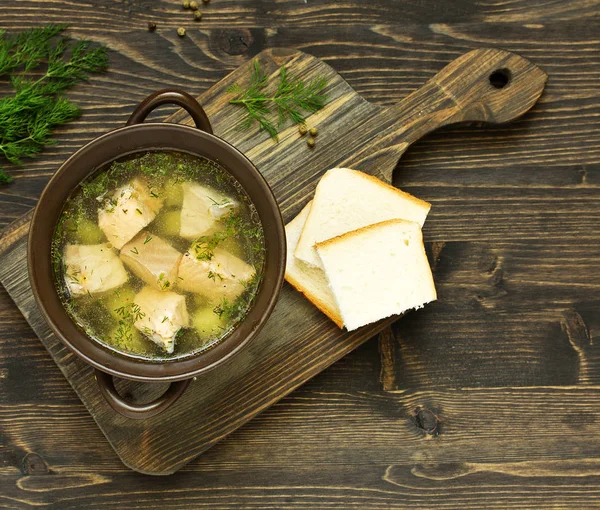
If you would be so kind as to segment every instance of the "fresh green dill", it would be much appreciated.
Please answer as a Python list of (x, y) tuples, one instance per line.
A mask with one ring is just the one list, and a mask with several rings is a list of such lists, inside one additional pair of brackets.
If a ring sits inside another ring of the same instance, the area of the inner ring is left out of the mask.
[[(278, 141), (278, 131), (288, 118), (297, 124), (303, 124), (307, 115), (322, 109), (328, 99), (325, 90), (327, 83), (327, 77), (319, 76), (307, 82), (289, 74), (283, 65), (279, 71), (279, 84), (274, 92), (268, 92), (268, 76), (261, 66), (258, 60), (254, 60), (252, 67), (250, 81), (246, 88), (237, 82), (227, 89), (227, 91), (238, 96), (229, 102), (246, 108), (246, 114), (239, 126), (243, 129), (248, 128), (254, 123), (258, 123), (261, 130), (266, 130), (274, 140)], [(277, 122), (271, 118), (275, 112), (277, 116)]]
[(254, 245), (258, 246), (259, 253), (263, 248), (263, 242), (257, 242), (255, 243), (251, 241), (261, 241), (263, 237), (263, 230), (261, 225), (244, 216), (237, 211), (233, 211), (219, 219), (224, 229), (208, 236), (202, 236), (196, 239), (192, 245), (192, 251), (198, 260), (209, 261), (213, 258), (215, 248), (228, 239), (234, 237), (242, 238)]
[(144, 242), (144, 245), (151, 241), (154, 238), (150, 235), (148, 233)]
[(136, 303), (129, 303), (120, 307), (119, 307), (114, 310), (121, 318), (118, 323), (117, 329), (115, 333), (115, 340), (122, 345), (132, 342), (133, 338), (133, 327), (136, 322), (144, 318), (146, 315)]
[(157, 283), (161, 291), (162, 290), (167, 290), (171, 285), (171, 281), (167, 280), (164, 273), (161, 273), (158, 278)]
[(115, 341), (124, 346), (133, 341), (133, 330), (132, 325), (123, 321), (120, 321), (114, 335), (115, 337)]
[(164, 316), (161, 322), (161, 324), (167, 321), (168, 320), (168, 316)]
[(55, 277), (59, 275), (63, 266), (62, 247), (64, 232), (64, 227), (65, 215), (61, 215), (57, 223), (54, 234), (52, 238), (51, 245), (51, 261)]
[(261, 277), (256, 273), (251, 279), (245, 282), (245, 290), (236, 300), (231, 301), (225, 298), (217, 305), (213, 309), (213, 311), (219, 318), (226, 319), (235, 323), (239, 320), (244, 317), (254, 298), (261, 280)]
[(102, 172), (97, 177), (86, 183), (82, 185), (82, 193), (85, 198), (96, 198), (103, 195), (107, 190), (109, 186), (110, 182), (110, 172)]
[(213, 308), (213, 313), (215, 313), (219, 318), (223, 318), (224, 314), (226, 317), (226, 312), (230, 309), (231, 305), (229, 301), (225, 298), (226, 299), (223, 299), (221, 303), (217, 305)]
[(12, 182), (14, 179), (4, 172), (4, 170), (0, 168), (0, 184), (6, 184)]
[(136, 255), (139, 255), (139, 252), (137, 248), (138, 247), (134, 247), (134, 248), (130, 250), (130, 251)]
[[(55, 38), (66, 29), (66, 25), (50, 25), (9, 36), (0, 30), (0, 76), (8, 75), (14, 92), (0, 98), (0, 155), (13, 164), (21, 165), (24, 157), (35, 157), (45, 146), (53, 143), (52, 134), (55, 128), (80, 116), (80, 109), (61, 94), (76, 84), (87, 79), (89, 74), (104, 71), (108, 64), (108, 53), (105, 47), (92, 47), (88, 41), (78, 41), (71, 44), (67, 38)], [(11, 178), (0, 168), (0, 183), (10, 182)], [(45, 64), (45, 69), (40, 76), (36, 68)]]
[(143, 212), (138, 208), (136, 208), (136, 212), (141, 215), (143, 215)]
[(211, 270), (209, 270), (208, 274), (208, 278), (213, 280), (215, 283), (217, 278), (220, 280), (218, 281), (223, 281), (223, 276), (217, 272), (215, 272)]
[(197, 260), (206, 261), (210, 261), (214, 256), (214, 251), (217, 246), (229, 237), (228, 233), (224, 231), (220, 231), (208, 236), (202, 236), (195, 240), (191, 248)]
[(136, 303), (127, 303), (127, 304), (117, 308), (114, 311), (125, 320), (133, 324), (134, 323), (144, 318), (146, 315)]

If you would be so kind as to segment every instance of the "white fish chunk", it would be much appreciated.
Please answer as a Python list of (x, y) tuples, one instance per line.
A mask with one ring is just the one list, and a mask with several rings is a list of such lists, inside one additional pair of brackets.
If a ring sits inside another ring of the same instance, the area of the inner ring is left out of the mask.
[(105, 243), (92, 245), (81, 245), (71, 244), (66, 246), (64, 260), (66, 268), (65, 275), (65, 280), (71, 295), (76, 296), (106, 292), (122, 285), (128, 280), (128, 275), (116, 252)]
[(228, 197), (212, 189), (196, 183), (187, 182), (182, 184), (183, 194), (183, 202), (181, 211), (180, 236), (192, 240), (198, 237), (212, 233), (219, 229), (218, 220), (239, 205)]
[(119, 250), (139, 232), (153, 221), (163, 204), (163, 200), (155, 195), (142, 179), (136, 178), (126, 185), (117, 189), (107, 204), (98, 210), (98, 223), (110, 243)]
[(189, 326), (189, 317), (184, 296), (173, 292), (163, 292), (146, 286), (134, 297), (134, 303), (138, 305), (143, 316), (134, 323), (135, 327), (169, 354), (173, 353), (175, 345), (175, 336), (180, 329)]
[(214, 254), (210, 260), (199, 260), (193, 247), (183, 255), (180, 263), (177, 284), (180, 289), (206, 296), (212, 301), (219, 301), (223, 299), (234, 300), (244, 291), (246, 282), (255, 275), (255, 268), (239, 258), (218, 247), (214, 249)]
[(142, 231), (123, 247), (120, 253), (120, 258), (131, 271), (153, 288), (164, 291), (172, 289), (176, 285), (178, 269), (182, 254), (161, 238), (146, 231)]

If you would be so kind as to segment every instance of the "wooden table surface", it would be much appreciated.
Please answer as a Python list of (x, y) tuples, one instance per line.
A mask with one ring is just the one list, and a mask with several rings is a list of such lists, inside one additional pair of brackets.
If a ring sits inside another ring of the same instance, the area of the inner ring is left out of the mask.
[[(85, 114), (60, 132), (57, 144), (21, 168), (8, 168), (17, 181), (0, 189), (0, 228), (32, 209), (49, 176), (68, 155), (93, 138), (124, 123), (134, 106), (152, 91), (171, 85), (196, 95), (265, 48), (285, 46), (303, 50), (328, 62), (366, 99), (391, 106), (457, 56), (475, 47), (496, 46), (522, 54), (550, 74), (545, 94), (529, 114), (508, 126), (451, 128), (429, 136), (407, 151), (395, 173), (395, 183), (434, 205), (424, 232), (432, 253), (440, 301), (405, 318), (253, 420), (173, 476), (157, 478), (134, 473), (123, 466), (80, 401), (5, 292), (0, 288), (0, 508), (109, 508), (304, 508), (587, 509), (600, 508), (600, 33), (600, 1), (397, 0), (211, 0), (201, 23), (194, 23), (176, 0), (1, 0), (0, 29), (19, 30), (47, 22), (69, 22), (73, 36), (105, 43), (112, 51), (110, 71), (69, 94)], [(145, 30), (148, 19), (159, 23), (155, 34)], [(188, 28), (185, 39), (175, 35), (179, 25)]]

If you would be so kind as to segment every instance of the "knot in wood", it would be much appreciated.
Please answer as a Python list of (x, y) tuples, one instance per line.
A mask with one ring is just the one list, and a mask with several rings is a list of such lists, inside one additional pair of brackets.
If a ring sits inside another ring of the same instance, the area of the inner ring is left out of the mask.
[(241, 55), (247, 52), (253, 42), (253, 38), (251, 32), (246, 29), (232, 29), (220, 31), (217, 36), (218, 38), (218, 44), (221, 50), (232, 56)]
[(425, 432), (426, 434), (436, 436), (439, 432), (439, 422), (438, 418), (432, 411), (422, 408), (416, 408), (415, 413), (414, 419), (417, 427)]
[(41, 456), (35, 453), (29, 453), (23, 458), (22, 465), (22, 470), (23, 474), (30, 475), (39, 475), (48, 474), (50, 471), (48, 466)]

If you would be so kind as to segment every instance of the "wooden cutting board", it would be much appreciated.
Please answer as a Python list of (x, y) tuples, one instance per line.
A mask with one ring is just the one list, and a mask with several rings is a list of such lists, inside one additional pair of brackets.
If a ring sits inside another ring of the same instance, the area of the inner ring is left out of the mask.
[[(409, 145), (431, 130), (457, 122), (507, 122), (526, 112), (542, 93), (547, 77), (539, 68), (515, 54), (493, 49), (474, 50), (453, 61), (422, 87), (393, 107), (383, 108), (365, 101), (330, 67), (316, 58), (297, 51), (277, 49), (263, 52), (257, 58), (275, 81), (280, 65), (285, 65), (290, 73), (307, 80), (320, 75), (327, 75), (329, 100), (325, 108), (308, 119), (308, 124), (319, 128), (316, 149), (310, 150), (294, 125), (283, 131), (278, 144), (255, 128), (242, 132), (235, 127), (243, 113), (237, 106), (227, 104), (230, 96), (225, 90), (234, 82), (246, 83), (249, 78), (249, 65), (238, 69), (198, 98), (208, 114), (216, 134), (233, 144), (253, 161), (272, 187), (286, 222), (293, 218), (311, 198), (317, 182), (325, 171), (336, 166), (347, 166), (367, 172), (389, 182), (399, 158)], [(53, 336), (34, 302), (27, 275), (26, 245), (31, 212), (8, 227), (0, 239), (0, 280), (83, 402), (123, 462), (134, 470), (152, 474), (171, 474), (263, 410), (370, 338), (394, 320), (387, 320), (351, 333), (340, 330), (290, 286), (285, 284), (274, 312), (260, 335), (241, 353), (216, 369), (195, 379), (180, 400), (163, 414), (142, 422), (119, 416), (106, 404), (97, 387), (92, 369), (72, 354)], [(118, 386), (122, 394), (140, 401), (147, 401), (161, 393), (166, 385), (121, 381)], [(181, 111), (168, 118), (168, 122), (192, 123), (185, 112)]]

